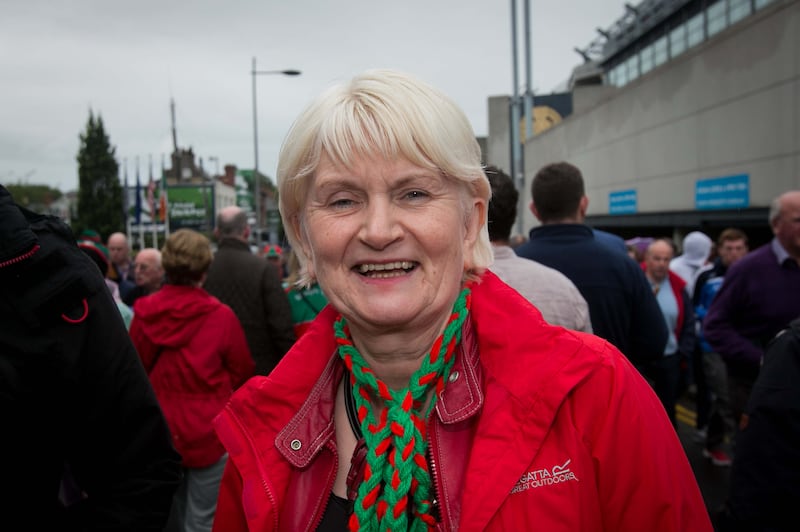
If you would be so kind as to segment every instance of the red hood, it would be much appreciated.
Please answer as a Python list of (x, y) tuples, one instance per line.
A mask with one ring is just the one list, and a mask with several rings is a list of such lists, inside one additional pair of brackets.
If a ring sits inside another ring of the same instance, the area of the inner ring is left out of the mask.
[(189, 343), (190, 339), (196, 335), (204, 320), (194, 319), (213, 311), (221, 305), (219, 301), (201, 288), (185, 286), (164, 285), (159, 291), (149, 296), (139, 298), (134, 304), (134, 313), (142, 328), (145, 335), (158, 345), (173, 347), (179, 347)]

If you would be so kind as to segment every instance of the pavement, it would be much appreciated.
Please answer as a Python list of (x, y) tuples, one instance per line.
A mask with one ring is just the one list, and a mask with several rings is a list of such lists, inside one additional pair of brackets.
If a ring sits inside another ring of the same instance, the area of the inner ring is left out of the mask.
[(709, 512), (712, 517), (722, 505), (727, 495), (730, 476), (730, 466), (714, 466), (709, 459), (703, 456), (704, 443), (695, 439), (695, 426), (696, 414), (694, 410), (694, 402), (691, 395), (687, 394), (677, 404), (676, 415), (678, 422), (678, 434), (694, 473)]

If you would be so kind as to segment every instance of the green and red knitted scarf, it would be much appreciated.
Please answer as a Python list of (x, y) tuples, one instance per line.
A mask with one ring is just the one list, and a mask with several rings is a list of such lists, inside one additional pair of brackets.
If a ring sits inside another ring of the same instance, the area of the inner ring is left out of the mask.
[[(408, 387), (400, 390), (392, 390), (374, 374), (353, 344), (344, 318), (340, 317), (333, 325), (339, 354), (350, 372), (350, 381), (367, 450), (364, 479), (359, 488), (349, 526), (350, 530), (388, 531), (407, 530), (418, 531), (433, 529), (437, 523), (431, 512), (432, 482), (426, 459), (426, 421), (448, 378), (455, 359), (454, 352), (461, 339), (462, 326), (469, 312), (472, 297), (469, 288), (464, 288), (457, 299), (443, 333), (436, 340), (421, 366), (412, 376)], [(379, 419), (375, 417), (371, 399), (383, 401), (384, 406)], [(435, 390), (424, 412), (422, 411), (428, 391)], [(413, 519), (409, 526), (408, 504), (412, 505)]]

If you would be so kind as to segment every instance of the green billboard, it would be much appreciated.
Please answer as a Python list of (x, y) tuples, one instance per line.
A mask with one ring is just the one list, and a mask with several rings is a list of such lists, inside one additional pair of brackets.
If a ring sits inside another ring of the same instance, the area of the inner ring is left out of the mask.
[(183, 186), (168, 186), (168, 200), (169, 226), (171, 231), (183, 228), (188, 228), (203, 232), (210, 232), (213, 227), (214, 200), (213, 187), (206, 185), (187, 185)]

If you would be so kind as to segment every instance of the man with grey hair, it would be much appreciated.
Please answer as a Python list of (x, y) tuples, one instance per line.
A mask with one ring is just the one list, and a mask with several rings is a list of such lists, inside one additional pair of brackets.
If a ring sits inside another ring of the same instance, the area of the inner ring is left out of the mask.
[(108, 238), (106, 246), (110, 254), (111, 270), (109, 273), (109, 278), (117, 283), (119, 287), (120, 296), (124, 298), (132, 291), (135, 286), (135, 270), (130, 255), (130, 249), (126, 235), (120, 232), (116, 232), (111, 234)]
[(769, 220), (774, 236), (770, 242), (758, 248), (731, 265), (717, 294), (710, 306), (703, 323), (704, 334), (712, 349), (723, 357), (727, 367), (730, 398), (733, 414), (740, 424), (747, 423), (741, 417), (754, 382), (759, 372), (766, 345), (800, 313), (800, 212), (800, 189), (783, 193), (774, 199), (770, 209)]
[(245, 211), (235, 205), (222, 209), (218, 214), (215, 232), (218, 248), (208, 272), (204, 287), (207, 291), (232, 308), (243, 327), (250, 351), (256, 364), (256, 374), (268, 375), (293, 344), (295, 339), (288, 300), (276, 270), (268, 261), (253, 254), (248, 243), (250, 232)]
[(164, 281), (164, 270), (162, 266), (161, 252), (155, 248), (144, 248), (136, 255), (133, 267), (136, 286), (125, 296), (122, 298), (124, 303), (133, 308), (135, 301), (141, 297), (152, 294), (161, 288)]

